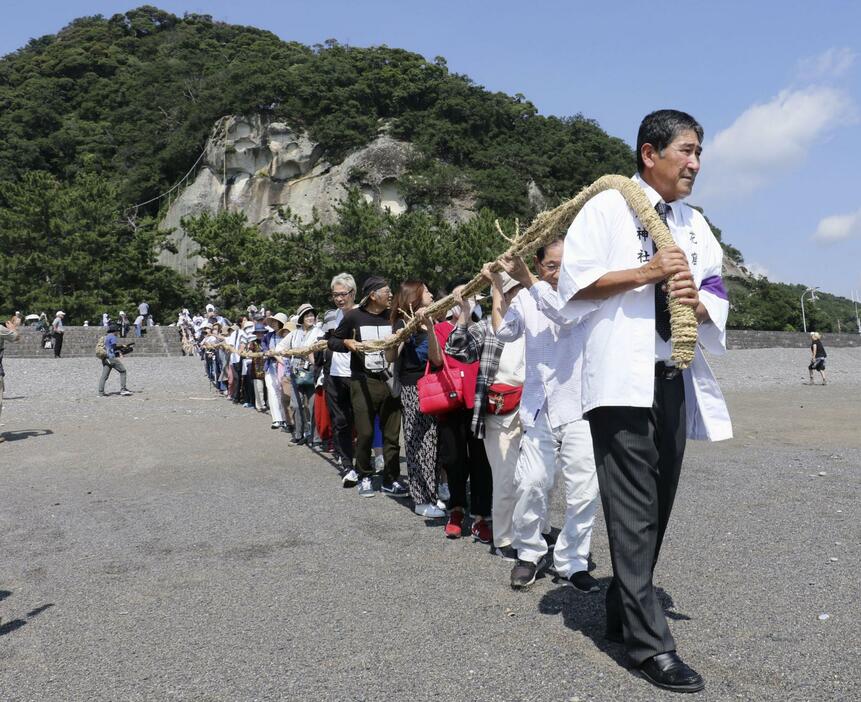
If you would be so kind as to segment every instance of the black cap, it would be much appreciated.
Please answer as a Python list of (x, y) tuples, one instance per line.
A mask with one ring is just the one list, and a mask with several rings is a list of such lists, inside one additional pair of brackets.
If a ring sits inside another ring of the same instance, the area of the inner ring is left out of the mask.
[(383, 278), (384, 277), (372, 275), (365, 280), (362, 287), (362, 298), (367, 298), (372, 293), (388, 285), (387, 281)]

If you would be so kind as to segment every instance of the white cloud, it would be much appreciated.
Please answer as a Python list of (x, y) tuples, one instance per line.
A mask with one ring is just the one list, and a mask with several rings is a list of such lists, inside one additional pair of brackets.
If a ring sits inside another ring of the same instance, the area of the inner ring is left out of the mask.
[(818, 241), (826, 243), (832, 243), (846, 239), (856, 237), (861, 238), (861, 208), (853, 213), (829, 216), (821, 220), (818, 225), (813, 238)]
[(807, 81), (839, 76), (847, 72), (854, 64), (857, 54), (848, 47), (833, 47), (816, 56), (803, 58), (798, 63), (798, 77)]
[(835, 127), (852, 122), (856, 117), (856, 108), (850, 97), (843, 90), (822, 86), (812, 86), (806, 88), (782, 91), (767, 103), (751, 105), (727, 128), (719, 132), (704, 144), (704, 164), (697, 195), (697, 201), (712, 201), (730, 196), (736, 199), (757, 190), (779, 175), (803, 162), (811, 148)]

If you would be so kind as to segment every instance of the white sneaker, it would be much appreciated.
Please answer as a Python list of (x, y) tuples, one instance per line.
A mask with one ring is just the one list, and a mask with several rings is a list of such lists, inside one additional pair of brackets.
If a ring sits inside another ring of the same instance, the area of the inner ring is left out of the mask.
[(375, 493), (372, 481), (370, 477), (364, 477), (358, 487), (358, 494), (363, 497), (373, 497)]
[(126, 389), (122, 389), (119, 394), (122, 396), (131, 396), (132, 394), (131, 392)]
[(448, 484), (447, 482), (443, 482), (438, 485), (438, 498), (444, 502), (446, 502), (451, 499), (451, 496)]
[(376, 455), (374, 458), (374, 467), (375, 473), (382, 473), (384, 469), (385, 465), (385, 460), (383, 455)]
[(430, 503), (426, 503), (422, 504), (419, 504), (415, 506), (414, 510), (417, 515), (427, 518), (441, 518), (446, 516), (446, 511)]
[(342, 481), (342, 485), (346, 488), (350, 488), (356, 486), (359, 482), (359, 476), (355, 469), (353, 469), (343, 476)]

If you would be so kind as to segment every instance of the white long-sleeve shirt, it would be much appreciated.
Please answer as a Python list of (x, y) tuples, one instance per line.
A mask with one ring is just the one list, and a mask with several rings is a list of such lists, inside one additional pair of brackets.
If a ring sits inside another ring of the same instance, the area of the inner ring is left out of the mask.
[[(290, 349), (299, 348), (310, 346), (323, 337), (324, 333), (319, 327), (315, 326), (308, 330), (302, 328), (298, 328), (290, 333), (280, 342), (276, 348), (276, 352), (283, 352)], [(290, 359), (289, 364), (294, 370), (310, 366), (310, 361), (307, 357), (295, 356)]]
[[(224, 341), (238, 350), (242, 350), (243, 345), (247, 343), (250, 337), (242, 330), (236, 329)], [(231, 352), (230, 357), (230, 363), (233, 364), (239, 363), (243, 359), (237, 352)]]
[[(496, 335), (502, 342), (510, 342), (525, 335), (525, 357), (526, 369), (522, 395), (519, 409), (521, 421), (525, 427), (532, 427), (539, 412), (546, 402), (548, 417), (553, 428), (582, 418), (580, 390), (582, 333), (581, 326), (554, 311), (559, 302), (555, 292), (547, 282), (540, 282), (519, 292), (512, 301)], [(539, 310), (539, 304), (548, 309), (544, 312)]]
[[(576, 300), (573, 296), (609, 272), (637, 268), (652, 256), (652, 241), (619, 192), (610, 190), (601, 193), (590, 200), (578, 214), (567, 233), (559, 282), (559, 311), (569, 318), (584, 318), (585, 331), (581, 393), (583, 413), (600, 406), (650, 407), (653, 402), (655, 359), (668, 359), (671, 347), (656, 344), (653, 285), (647, 284), (602, 300)], [(721, 282), (722, 250), (702, 215), (682, 201), (670, 203), (668, 226), (675, 242), (686, 254), (701, 300), (711, 319), (698, 327), (699, 343), (692, 366), (684, 372), (687, 407), (687, 429), (689, 438), (717, 440), (731, 438), (732, 430), (726, 404), (699, 346), (716, 355), (725, 351), (725, 329), (729, 306)], [(659, 194), (636, 175), (633, 180), (640, 185), (653, 205), (660, 200)]]

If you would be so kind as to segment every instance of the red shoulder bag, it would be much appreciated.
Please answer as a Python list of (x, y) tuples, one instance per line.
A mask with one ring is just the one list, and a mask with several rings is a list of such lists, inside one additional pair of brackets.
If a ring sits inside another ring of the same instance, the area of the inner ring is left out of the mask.
[(438, 371), (430, 371), (430, 362), (427, 363), (425, 375), (417, 381), (417, 386), (420, 412), (430, 415), (443, 415), (465, 407), (463, 384), (463, 371), (449, 369), (445, 355), (443, 355), (443, 367)]

